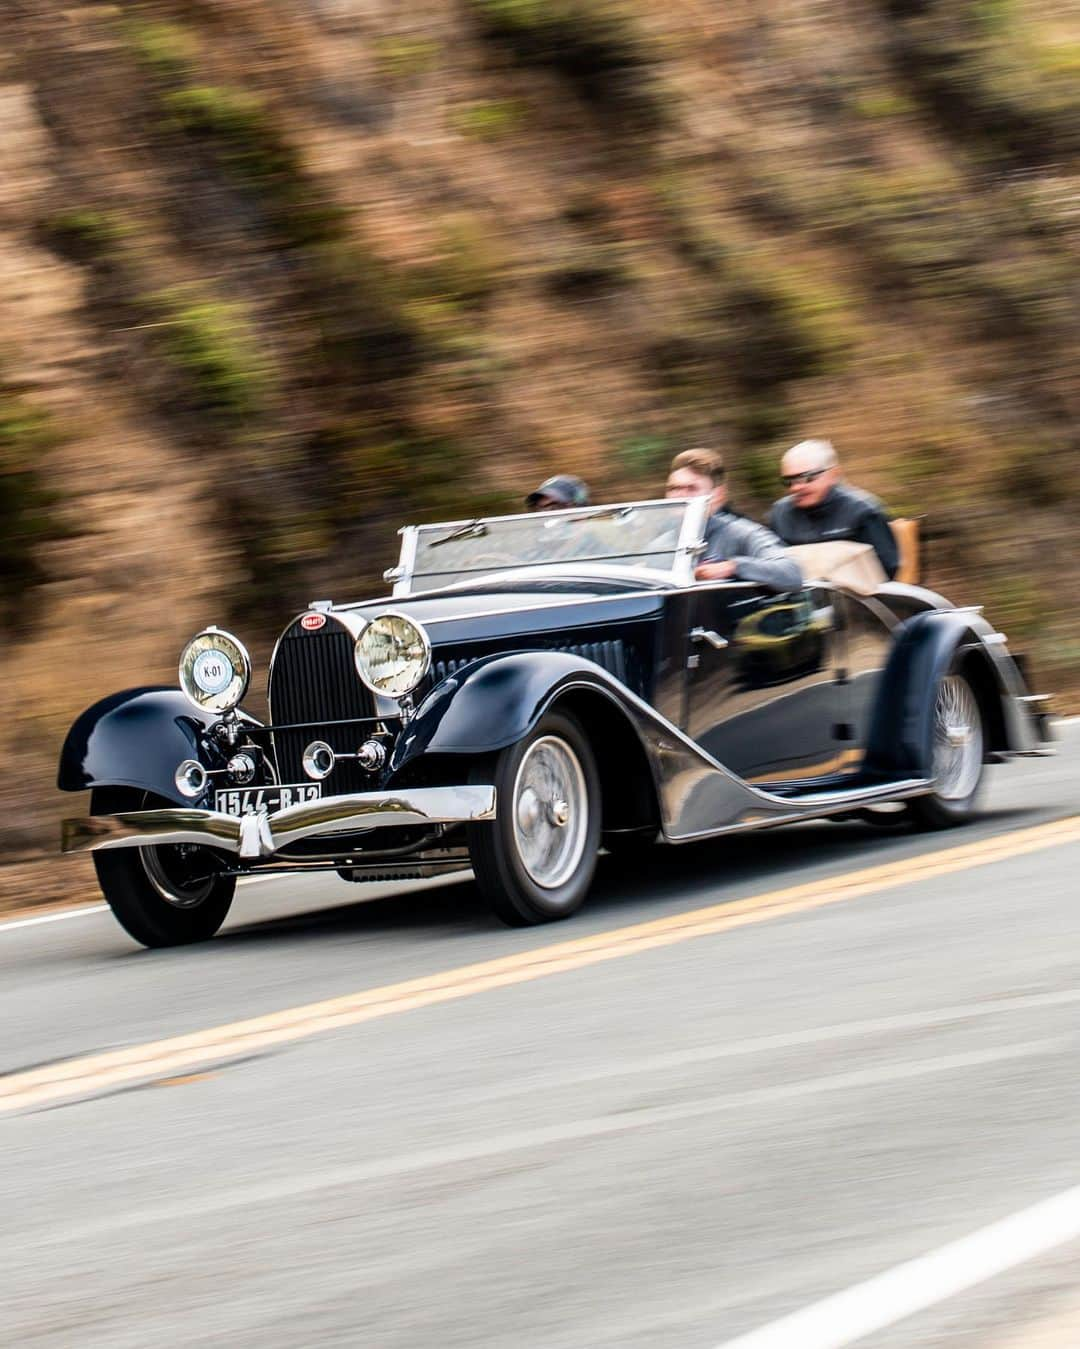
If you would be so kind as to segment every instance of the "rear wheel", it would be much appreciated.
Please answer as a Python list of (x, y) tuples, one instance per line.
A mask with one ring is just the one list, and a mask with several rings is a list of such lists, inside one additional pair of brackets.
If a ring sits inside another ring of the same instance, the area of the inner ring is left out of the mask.
[[(233, 897), (236, 877), (221, 875), (221, 855), (201, 846), (187, 844), (105, 850), (92, 854), (98, 880), (104, 896), (120, 924), (137, 941), (150, 948), (189, 944), (210, 938), (217, 932), (229, 911)], [(91, 813), (106, 814), (149, 809), (173, 804), (131, 789), (97, 788), (91, 795)]]
[(591, 748), (577, 721), (554, 711), (545, 715), (526, 739), (498, 754), (494, 774), (497, 797), (497, 816), (494, 822), (468, 826), (469, 850), (477, 882), (498, 917), (511, 926), (533, 925), (569, 917), (583, 902), (594, 872), (600, 836), (601, 808), (599, 777)]
[(908, 804), (912, 819), (923, 828), (945, 828), (964, 823), (972, 817), (983, 775), (985, 738), (982, 714), (973, 687), (963, 675), (954, 671), (940, 680), (936, 689), (931, 750), (931, 768), (936, 784), (933, 793), (912, 799)]

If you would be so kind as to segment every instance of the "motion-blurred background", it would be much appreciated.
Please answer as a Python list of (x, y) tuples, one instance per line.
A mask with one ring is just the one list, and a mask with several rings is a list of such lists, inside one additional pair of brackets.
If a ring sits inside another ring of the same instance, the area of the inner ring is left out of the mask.
[(831, 436), (851, 477), (899, 513), (927, 516), (929, 582), (958, 600), (981, 602), (1067, 706), (1080, 689), (1080, 415), (1080, 8), (1075, 0), (282, 0), (167, 0), (112, 4), (0, 0), (0, 861), (0, 903), (72, 896), (77, 864), (43, 863), (66, 807), (52, 788), (56, 752), (69, 720), (94, 698), (120, 687), (175, 679), (176, 652), (198, 626), (217, 621), (249, 640), (261, 674), (275, 633), (306, 600), (379, 593), (401, 522), (519, 508), (525, 492), (556, 470), (585, 476), (599, 500), (659, 494), (670, 454), (699, 443), (728, 455), (735, 504), (757, 515), (779, 494), (778, 453), (803, 436)]

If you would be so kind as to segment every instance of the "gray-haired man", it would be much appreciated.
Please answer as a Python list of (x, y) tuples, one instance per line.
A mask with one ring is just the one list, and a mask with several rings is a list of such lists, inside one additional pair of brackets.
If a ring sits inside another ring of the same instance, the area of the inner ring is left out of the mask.
[(788, 450), (781, 461), (781, 475), (789, 494), (774, 504), (769, 522), (774, 533), (789, 546), (841, 540), (857, 541), (873, 547), (887, 576), (892, 580), (899, 566), (899, 553), (884, 507), (870, 494), (842, 483), (838, 457), (832, 443), (826, 440), (805, 440)]

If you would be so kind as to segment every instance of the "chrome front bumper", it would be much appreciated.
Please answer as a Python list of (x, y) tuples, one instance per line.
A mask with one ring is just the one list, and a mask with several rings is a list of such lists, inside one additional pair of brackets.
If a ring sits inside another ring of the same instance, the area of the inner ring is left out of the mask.
[(279, 810), (235, 816), (215, 811), (179, 807), (64, 820), (62, 826), (62, 852), (69, 853), (169, 844), (200, 844), (251, 859), (267, 858), (287, 846), (305, 838), (377, 828), (460, 823), (495, 819), (496, 795), (494, 786), (456, 786), (409, 789), (401, 793), (378, 792), (336, 796)]

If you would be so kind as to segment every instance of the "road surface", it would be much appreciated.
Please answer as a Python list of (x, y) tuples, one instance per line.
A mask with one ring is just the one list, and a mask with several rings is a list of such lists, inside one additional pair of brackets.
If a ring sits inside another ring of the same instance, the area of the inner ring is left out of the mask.
[(135, 948), (106, 912), (0, 927), (0, 1120), (3, 1175), (0, 1342), (23, 1345), (440, 1346), (799, 1349), (841, 1344), (1060, 1349), (1080, 1343), (1075, 1272), (1080, 1255), (1080, 921), (1080, 724), (1062, 728), (1059, 757), (992, 769), (983, 819), (951, 833), (879, 835), (858, 824), (816, 824), (656, 853), (645, 866), (603, 861), (594, 902), (571, 923), (517, 932), (494, 926), (469, 881), (366, 899), (369, 890), (319, 878), (243, 885), (224, 933), (204, 947), (149, 953)]

